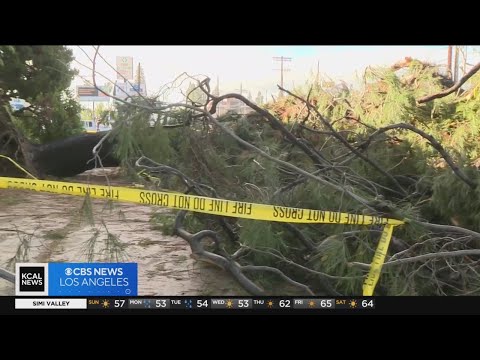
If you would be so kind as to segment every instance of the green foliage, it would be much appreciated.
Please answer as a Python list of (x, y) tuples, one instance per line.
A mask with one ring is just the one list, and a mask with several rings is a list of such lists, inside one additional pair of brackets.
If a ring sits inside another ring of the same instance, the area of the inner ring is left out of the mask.
[[(117, 110), (117, 116), (119, 120), (115, 123), (116, 151), (117, 156), (128, 169), (132, 169), (133, 163), (139, 156), (144, 155), (155, 161), (162, 163), (170, 163), (172, 159), (172, 151), (168, 134), (160, 122), (151, 123), (152, 112), (127, 105), (120, 105)], [(143, 102), (142, 99), (134, 100), (135, 101)]]
[[(393, 129), (370, 138), (377, 129), (393, 124), (404, 123), (412, 125), (437, 139), (469, 178), (480, 184), (480, 173), (471, 164), (480, 164), (480, 147), (477, 140), (480, 130), (479, 75), (471, 79), (468, 91), (459, 97), (454, 94), (425, 104), (417, 104), (418, 98), (445, 89), (445, 81), (437, 68), (412, 60), (409, 66), (397, 71), (387, 68), (373, 68), (366, 71), (362, 87), (354, 88), (317, 78), (295, 91), (305, 99), (309, 93), (311, 102), (349, 144), (388, 173), (389, 177), (362, 159), (351, 155), (350, 151), (334, 137), (316, 114), (312, 111), (305, 123), (313, 132), (302, 129), (301, 123), (307, 114), (304, 104), (288, 95), (269, 105), (268, 110), (282, 120), (296, 138), (303, 139), (325, 159), (325, 164), (317, 167), (302, 150), (288, 142), (278, 129), (274, 129), (260, 116), (222, 116), (219, 121), (241, 138), (271, 155), (311, 172), (317, 171), (318, 176), (364, 198), (373, 206), (382, 206), (387, 216), (445, 224), (455, 224), (480, 232), (480, 186), (473, 190), (458, 178), (428, 141), (415, 133), (404, 129)], [(310, 180), (290, 186), (299, 179), (298, 174), (263, 158), (217, 128), (193, 120), (189, 111), (159, 111), (157, 125), (151, 126), (151, 112), (121, 105), (118, 110), (117, 135), (119, 156), (130, 166), (143, 153), (158, 162), (176, 168), (197, 181), (215, 188), (219, 197), (235, 200), (285, 205), (294, 207), (365, 214), (379, 213), (353, 200), (343, 192)], [(372, 261), (382, 227), (373, 227), (315, 224), (294, 226), (313, 246), (305, 246), (298, 233), (277, 223), (246, 220), (237, 220), (240, 244), (252, 249), (238, 260), (243, 264), (267, 265), (276, 267), (292, 278), (306, 284), (315, 291), (323, 289), (325, 279), (314, 271), (334, 276), (329, 284), (341, 294), (357, 295), (361, 293), (366, 270), (351, 264), (356, 262), (368, 264)], [(458, 257), (452, 260), (435, 260), (427, 266), (420, 261), (384, 268), (375, 294), (384, 295), (437, 295), (474, 293), (478, 282), (472, 272), (477, 266), (468, 266), (453, 277), (448, 266), (468, 263), (468, 258)], [(476, 243), (450, 241), (452, 233), (434, 233), (412, 222), (396, 228), (388, 257), (411, 246), (405, 257), (440, 251), (479, 247)], [(206, 215), (188, 215), (185, 227), (192, 232), (207, 228), (218, 230), (219, 224)], [(254, 276), (259, 283), (288, 288), (268, 275)], [(185, 185), (178, 181), (169, 183), (167, 188), (185, 192)], [(169, 229), (170, 223), (158, 218), (153, 225), (164, 230)], [(173, 123), (190, 125), (177, 128), (161, 127)], [(239, 244), (229, 243), (228, 251), (238, 250)], [(396, 182), (406, 191), (403, 195)]]
[(43, 143), (77, 134), (82, 131), (82, 125), (80, 121), (80, 107), (68, 90), (75, 73), (70, 67), (73, 56), (71, 51), (64, 46), (8, 46), (2, 45), (0, 49), (0, 87), (8, 97), (18, 97), (27, 101), (31, 105), (15, 113), (15, 125), (22, 130), (28, 138), (36, 142)]
[[(446, 172), (434, 179), (432, 199), (430, 209), (435, 215), (440, 216), (441, 220), (446, 223), (453, 221), (464, 227), (480, 232), (480, 185), (476, 189), (472, 189), (455, 175), (450, 172)], [(480, 174), (477, 170), (471, 169), (464, 169), (467, 176), (478, 184), (480, 184)]]
[(81, 119), (84, 120), (90, 120), (94, 119), (100, 121), (104, 121), (107, 119), (111, 112), (104, 103), (100, 103), (96, 105), (94, 110), (90, 108), (82, 108), (81, 111)]
[[(283, 238), (283, 232), (275, 228), (271, 223), (253, 220), (251, 221), (241, 221), (242, 230), (240, 236), (240, 242), (246, 245), (246, 246), (261, 250), (266, 250), (274, 252), (280, 252), (285, 251), (286, 247), (285, 241)], [(261, 253), (254, 253), (252, 256), (254, 263), (261, 263), (271, 265), (278, 263), (278, 261), (267, 254)]]
[(344, 276), (345, 278), (340, 278), (335, 284), (335, 288), (342, 293), (351, 295), (361, 293), (363, 278), (363, 272), (349, 266), (349, 262), (355, 261), (362, 262), (369, 262), (373, 254), (369, 251), (370, 247), (367, 243), (367, 232), (355, 238), (345, 238), (341, 235), (332, 235), (323, 240), (318, 247), (315, 254), (307, 261), (306, 265), (314, 270), (330, 274)]
[(80, 107), (70, 92), (66, 89), (64, 96), (40, 95), (36, 96), (36, 101), (44, 105), (40, 108), (30, 108), (20, 113), (15, 113), (14, 122), (18, 129), (22, 129), (24, 134), (31, 140), (41, 143), (45, 143), (81, 133), (83, 129), (79, 115)]

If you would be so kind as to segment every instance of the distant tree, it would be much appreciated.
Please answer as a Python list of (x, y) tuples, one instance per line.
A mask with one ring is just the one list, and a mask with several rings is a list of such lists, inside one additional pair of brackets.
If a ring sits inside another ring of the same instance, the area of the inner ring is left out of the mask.
[(81, 110), (81, 119), (84, 120), (96, 120), (98, 121), (104, 118), (110, 111), (109, 107), (103, 103), (96, 103), (93, 112), (92, 108), (83, 107)]
[(88, 108), (82, 108), (81, 111), (81, 120), (92, 120), (93, 118), (93, 113), (92, 109)]
[(82, 132), (82, 126), (80, 120), (80, 106), (75, 100), (73, 95), (68, 89), (77, 71), (70, 68), (73, 57), (72, 51), (64, 46), (12, 46), (0, 45), (0, 88), (2, 96), (2, 102), (8, 101), (13, 97), (18, 97), (27, 101), (30, 105), (13, 113), (15, 124), (30, 140), (42, 143), (69, 136)]

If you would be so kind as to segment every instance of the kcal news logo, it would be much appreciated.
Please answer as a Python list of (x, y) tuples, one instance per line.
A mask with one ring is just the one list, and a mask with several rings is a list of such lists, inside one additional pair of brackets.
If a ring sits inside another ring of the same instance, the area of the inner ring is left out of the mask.
[(35, 296), (44, 296), (48, 295), (48, 264), (44, 263), (16, 263), (16, 275), (15, 279), (16, 295)]
[(78, 296), (101, 295), (105, 296), (126, 295), (134, 296), (137, 295), (138, 276), (137, 263), (30, 263), (16, 263), (16, 295), (20, 295), (30, 296), (34, 295), (45, 296)]

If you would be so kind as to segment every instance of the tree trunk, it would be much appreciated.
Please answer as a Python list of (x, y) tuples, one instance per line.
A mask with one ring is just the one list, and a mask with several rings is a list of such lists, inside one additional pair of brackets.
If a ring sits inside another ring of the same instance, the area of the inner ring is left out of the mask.
[[(67, 177), (76, 175), (95, 167), (94, 157), (92, 151), (95, 146), (107, 132), (103, 132), (92, 134), (83, 134), (41, 145), (32, 144), (15, 128), (5, 107), (0, 107), (0, 154), (7, 156), (23, 166), (31, 173), (39, 178), (44, 178), (48, 176)], [(113, 155), (113, 143), (108, 139), (103, 144), (99, 155), (102, 161), (103, 166), (118, 166), (119, 162)], [(0, 158), (0, 176), (24, 176), (26, 175), (13, 164), (4, 158)]]
[[(92, 150), (107, 132), (101, 132), (94, 134), (84, 134), (60, 140), (42, 145), (31, 145), (27, 152), (32, 155), (31, 163), (39, 177), (45, 177), (46, 175), (62, 177), (67, 177), (76, 175), (95, 167), (95, 163)], [(107, 140), (103, 143), (99, 155), (102, 161), (102, 165), (106, 167), (119, 165), (119, 161), (113, 156), (113, 143)]]

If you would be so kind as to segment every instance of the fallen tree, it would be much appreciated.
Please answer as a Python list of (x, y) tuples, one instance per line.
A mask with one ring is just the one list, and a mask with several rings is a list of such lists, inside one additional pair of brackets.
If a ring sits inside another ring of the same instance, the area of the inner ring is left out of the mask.
[[(48, 176), (63, 177), (68, 177), (76, 175), (99, 165), (95, 163), (93, 156), (92, 150), (95, 146), (107, 133), (83, 134), (74, 136), (63, 139), (57, 140), (44, 144), (35, 144), (28, 140), (19, 130), (15, 128), (11, 119), (11, 114), (4, 106), (0, 111), (0, 154), (7, 156), (25, 165), (32, 174), (39, 178), (44, 178)], [(106, 142), (102, 147), (99, 154), (104, 166), (118, 166), (119, 162), (113, 154), (113, 142)], [(21, 171), (12, 164), (6, 161), (0, 161), (0, 174), (4, 176), (23, 176)]]
[[(58, 170), (54, 160), (60, 149), (84, 149), (73, 165), (65, 164), (66, 173), (71, 174), (95, 163), (97, 167), (120, 163), (127, 169), (142, 169), (153, 177), (160, 179), (160, 185), (177, 191), (234, 200), (392, 217), (405, 220), (407, 224), (395, 230), (377, 293), (387, 295), (464, 295), (476, 293), (479, 289), (478, 266), (480, 200), (478, 190), (479, 174), (474, 166), (475, 146), (465, 128), (478, 132), (465, 109), (475, 108), (479, 99), (469, 98), (468, 102), (457, 103), (447, 96), (419, 105), (415, 100), (444, 87), (434, 68), (411, 60), (404, 75), (395, 74), (404, 65), (386, 69), (372, 69), (365, 77), (365, 88), (357, 92), (346, 88), (324, 88), (318, 83), (310, 84), (307, 90), (285, 91), (288, 96), (264, 109), (239, 94), (213, 95), (207, 78), (198, 81), (196, 89), (205, 94), (204, 103), (188, 101), (174, 104), (157, 103), (155, 99), (133, 99), (119, 106), (115, 132), (107, 139), (103, 133), (95, 138), (84, 136), (40, 147), (26, 143), (17, 135), (17, 146), (24, 155), (27, 167), (45, 175)], [(196, 259), (213, 264), (231, 273), (245, 289), (254, 294), (292, 293), (359, 295), (382, 229), (377, 226), (285, 224), (190, 214), (178, 212), (173, 231), (188, 242)], [(214, 117), (219, 102), (233, 97), (252, 109), (252, 113), (244, 117)], [(152, 113), (160, 119), (175, 118), (173, 122), (159, 120), (152, 126)], [(4, 148), (14, 149), (11, 144), (4, 141)], [(453, 137), (458, 143), (447, 141)]]

